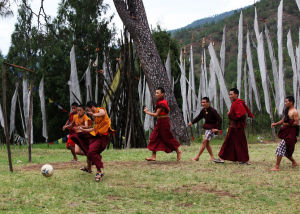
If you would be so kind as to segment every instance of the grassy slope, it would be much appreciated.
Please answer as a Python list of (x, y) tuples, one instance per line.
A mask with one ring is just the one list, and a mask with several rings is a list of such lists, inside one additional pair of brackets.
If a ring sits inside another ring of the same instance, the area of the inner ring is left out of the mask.
[[(13, 159), (15, 170), (13, 174), (9, 173), (7, 167), (7, 156), (4, 147), (0, 148), (0, 213), (97, 213), (221, 213), (300, 213), (300, 176), (299, 169), (291, 169), (290, 164), (286, 159), (283, 160), (281, 172), (272, 173), (267, 170), (274, 165), (274, 152), (277, 144), (250, 144), (249, 148), (251, 160), (254, 164), (250, 166), (243, 166), (228, 162), (224, 165), (217, 165), (210, 162), (206, 151), (199, 162), (190, 162), (189, 159), (195, 155), (199, 147), (199, 143), (195, 143), (191, 146), (182, 148), (184, 152), (183, 159), (180, 163), (176, 163), (174, 154), (158, 153), (159, 162), (153, 163), (148, 163), (142, 160), (150, 153), (145, 149), (119, 150), (107, 150), (103, 153), (106, 169), (104, 183), (95, 183), (93, 179), (94, 175), (87, 174), (78, 170), (79, 165), (71, 165), (65, 169), (56, 169), (54, 175), (49, 178), (45, 178), (39, 173), (39, 168), (26, 163), (27, 152), (25, 148), (13, 148)], [(54, 145), (49, 149), (45, 146), (40, 146), (33, 148), (33, 164), (39, 164), (70, 161), (71, 157), (70, 153), (61, 145)], [(222, 140), (214, 140), (212, 145), (215, 155), (220, 148)], [(300, 160), (300, 148), (298, 145), (295, 152), (295, 158)], [(17, 160), (21, 160), (23, 163), (17, 164)], [(81, 157), (82, 163), (85, 158)]]

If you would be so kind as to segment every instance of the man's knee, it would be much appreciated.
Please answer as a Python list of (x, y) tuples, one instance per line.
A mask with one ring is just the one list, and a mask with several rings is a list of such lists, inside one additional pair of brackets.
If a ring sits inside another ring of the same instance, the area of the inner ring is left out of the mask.
[(206, 145), (210, 142), (206, 139), (205, 139), (202, 141), (203, 145)]
[(93, 151), (89, 151), (87, 154), (87, 158), (90, 160), (92, 160), (95, 153)]
[(95, 150), (90, 150), (87, 152), (87, 156), (91, 161), (92, 159), (95, 155), (99, 155), (99, 152)]

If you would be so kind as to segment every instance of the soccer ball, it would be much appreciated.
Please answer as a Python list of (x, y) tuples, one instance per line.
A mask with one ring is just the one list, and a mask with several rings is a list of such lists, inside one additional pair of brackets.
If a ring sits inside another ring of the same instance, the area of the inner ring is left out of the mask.
[(42, 166), (41, 171), (42, 175), (46, 177), (49, 177), (53, 175), (54, 171), (53, 167), (51, 166), (53, 165), (47, 164), (46, 164)]

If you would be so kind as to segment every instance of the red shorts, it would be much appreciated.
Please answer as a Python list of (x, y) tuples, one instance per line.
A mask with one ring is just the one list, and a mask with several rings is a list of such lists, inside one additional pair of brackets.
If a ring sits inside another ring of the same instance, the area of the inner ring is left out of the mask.
[(66, 147), (75, 147), (75, 143), (71, 140), (71, 134), (69, 134), (68, 139), (66, 145)]

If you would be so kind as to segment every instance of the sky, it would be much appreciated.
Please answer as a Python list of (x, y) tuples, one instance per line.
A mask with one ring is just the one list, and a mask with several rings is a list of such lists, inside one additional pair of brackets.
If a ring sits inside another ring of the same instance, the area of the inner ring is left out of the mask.
[[(237, 9), (253, 4), (255, 0), (208, 0), (210, 1), (202, 0), (143, 0), (146, 11), (149, 24), (154, 28), (158, 23), (163, 29), (170, 30), (186, 26), (196, 20), (207, 17), (219, 14), (230, 10)], [(6, 18), (0, 18), (0, 49), (2, 54), (6, 55), (10, 46), (11, 40), (11, 35), (14, 30), (14, 25), (17, 20), (17, 4), (12, 4), (14, 15)], [(57, 12), (58, 4), (61, 0), (44, 0), (44, 7), (47, 15), (55, 17)], [(113, 21), (116, 25), (118, 29), (122, 29), (122, 23), (116, 12), (113, 2), (113, 0), (104, 0), (104, 3), (109, 4), (110, 8), (107, 13), (108, 16), (115, 14)], [(37, 14), (40, 4), (40, 0), (32, 0), (31, 3), (33, 9)]]

